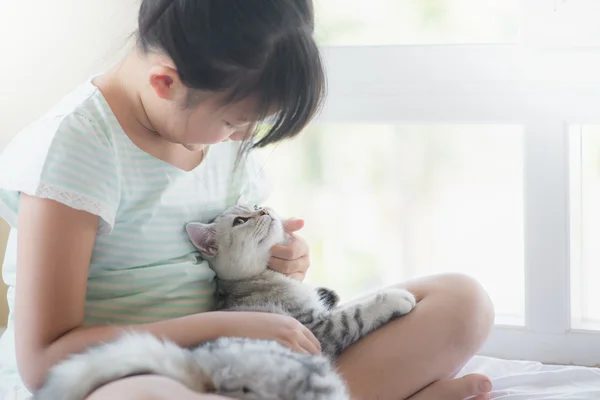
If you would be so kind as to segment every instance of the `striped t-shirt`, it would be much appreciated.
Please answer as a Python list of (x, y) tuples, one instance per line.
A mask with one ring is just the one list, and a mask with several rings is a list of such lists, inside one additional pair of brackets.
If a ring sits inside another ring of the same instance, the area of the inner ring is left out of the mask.
[(0, 156), (0, 216), (12, 226), (3, 269), (3, 279), (9, 287), (8, 300), (11, 311), (7, 331), (0, 341), (0, 387), (17, 384), (9, 380), (16, 377), (14, 349), (13, 307), (15, 294), (17, 218), (20, 192), (51, 199), (99, 216), (100, 222), (88, 274), (85, 316), (85, 325), (147, 323), (211, 310), (213, 289), (213, 273), (195, 251), (184, 230), (185, 223), (192, 220), (208, 221), (226, 208), (242, 200), (251, 204), (263, 203), (269, 190), (261, 169), (252, 156), (247, 158), (242, 164), (235, 166), (239, 144), (228, 141), (208, 148), (203, 162), (191, 172), (185, 172), (142, 151), (125, 134), (103, 96), (90, 80), (68, 96), (44, 117), (18, 134)]

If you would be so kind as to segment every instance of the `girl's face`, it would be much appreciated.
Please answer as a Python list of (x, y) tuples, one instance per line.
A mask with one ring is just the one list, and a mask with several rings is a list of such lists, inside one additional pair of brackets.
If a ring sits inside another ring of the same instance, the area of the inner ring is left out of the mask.
[(142, 99), (147, 116), (153, 128), (163, 138), (191, 149), (198, 148), (229, 140), (240, 141), (249, 138), (254, 131), (255, 125), (253, 118), (255, 114), (255, 102), (251, 98), (233, 104), (223, 105), (223, 96), (212, 93), (193, 93), (181, 83), (175, 71), (163, 71), (159, 73), (150, 75), (149, 88), (142, 95)]

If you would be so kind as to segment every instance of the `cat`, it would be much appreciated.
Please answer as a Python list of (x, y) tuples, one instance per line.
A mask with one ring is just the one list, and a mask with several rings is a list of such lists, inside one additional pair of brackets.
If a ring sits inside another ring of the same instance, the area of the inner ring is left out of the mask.
[(209, 223), (193, 222), (186, 224), (185, 229), (191, 241), (216, 274), (217, 310), (256, 311), (284, 314), (293, 317), (310, 329), (322, 345), (322, 356), (297, 353), (273, 341), (232, 338), (222, 338), (191, 349), (184, 349), (166, 340), (160, 340), (148, 334), (130, 333), (114, 341), (99, 345), (72, 356), (52, 368), (44, 385), (34, 396), (33, 400), (82, 400), (98, 387), (121, 378), (143, 374), (156, 374), (171, 378), (198, 392), (208, 392), (243, 400), (265, 400), (278, 399), (301, 400), (350, 400), (345, 384), (333, 366), (336, 357), (350, 345), (395, 317), (409, 313), (416, 305), (415, 297), (408, 291), (400, 289), (387, 289), (344, 306), (339, 306), (339, 297), (334, 291), (324, 288), (315, 288), (267, 268), (272, 246), (286, 243), (291, 238), (284, 230), (281, 219), (270, 209), (237, 205), (228, 209)]
[(339, 306), (339, 297), (334, 291), (324, 288), (315, 288), (267, 268), (271, 246), (288, 243), (290, 237), (284, 230), (282, 221), (272, 209), (237, 205), (229, 208), (209, 223), (193, 222), (186, 224), (186, 231), (191, 241), (216, 274), (217, 298), (216, 308), (220, 310), (269, 312), (291, 316), (307, 327), (321, 343), (322, 352), (333, 360), (349, 346), (394, 318), (407, 314), (416, 306), (415, 296), (404, 289), (390, 288), (344, 306)]
[(50, 369), (46, 382), (40, 390), (34, 394), (33, 400), (83, 400), (102, 385), (124, 378), (144, 374), (154, 374), (170, 378), (199, 393), (211, 393), (242, 400), (350, 400), (345, 384), (337, 373), (328, 359), (322, 356), (303, 354), (291, 350), (273, 341), (233, 338), (221, 338), (192, 349), (184, 349), (171, 342), (158, 339), (150, 334), (128, 333), (113, 341), (92, 347), (82, 353), (74, 355)]

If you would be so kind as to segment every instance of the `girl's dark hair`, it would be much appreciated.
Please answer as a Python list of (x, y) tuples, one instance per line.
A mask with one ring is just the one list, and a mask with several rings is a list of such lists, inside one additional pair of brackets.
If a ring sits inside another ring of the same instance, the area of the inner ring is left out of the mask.
[(257, 120), (269, 119), (266, 131), (252, 147), (261, 147), (295, 136), (309, 123), (319, 110), (325, 93), (325, 78), (320, 54), (313, 37), (314, 27), (314, 14), (312, 0), (142, 0), (139, 15), (138, 46), (145, 52), (162, 52), (172, 59), (184, 84), (192, 89), (226, 93), (228, 102), (234, 102), (255, 95), (259, 106)]

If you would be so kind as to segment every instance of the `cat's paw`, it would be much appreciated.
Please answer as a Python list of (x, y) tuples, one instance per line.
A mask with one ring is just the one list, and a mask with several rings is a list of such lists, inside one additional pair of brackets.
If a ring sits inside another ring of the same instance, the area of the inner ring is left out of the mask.
[(407, 314), (416, 306), (416, 299), (414, 295), (408, 291), (403, 289), (394, 288), (390, 288), (385, 290), (379, 294), (380, 300), (392, 305), (394, 309), (394, 315), (401, 316)]

